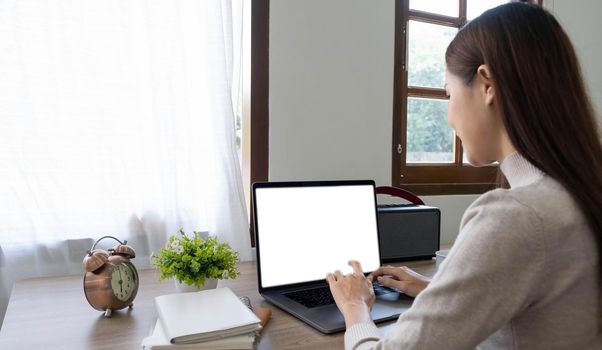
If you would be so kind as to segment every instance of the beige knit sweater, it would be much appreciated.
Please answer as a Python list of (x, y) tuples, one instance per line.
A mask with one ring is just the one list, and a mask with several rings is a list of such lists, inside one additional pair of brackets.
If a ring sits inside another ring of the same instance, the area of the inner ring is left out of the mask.
[(346, 349), (508, 349), (602, 349), (602, 337), (597, 331), (599, 322), (600, 286), (598, 280), (599, 258), (595, 239), (576, 203), (568, 192), (557, 182), (544, 174), (515, 152), (501, 163), (501, 168), (511, 186), (509, 190), (497, 189), (484, 194), (469, 207), (463, 217), (459, 235), (449, 254), (430, 284), (415, 300), (411, 309), (402, 315), (389, 333), (382, 337), (373, 323), (357, 324), (346, 331), (345, 338)]

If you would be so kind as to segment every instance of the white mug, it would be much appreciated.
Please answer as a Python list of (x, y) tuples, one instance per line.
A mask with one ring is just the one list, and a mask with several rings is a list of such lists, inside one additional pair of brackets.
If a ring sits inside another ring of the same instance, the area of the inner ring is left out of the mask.
[(447, 256), (449, 252), (449, 250), (438, 250), (440, 251), (436, 251), (436, 268), (438, 269)]

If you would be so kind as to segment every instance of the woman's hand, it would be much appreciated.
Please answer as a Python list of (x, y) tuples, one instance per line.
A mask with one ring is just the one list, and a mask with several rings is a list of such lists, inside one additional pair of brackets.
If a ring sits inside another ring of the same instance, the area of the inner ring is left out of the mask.
[(332, 294), (337, 306), (345, 318), (346, 326), (348, 328), (357, 323), (371, 322), (370, 310), (374, 302), (375, 297), (372, 285), (372, 280), (364, 276), (360, 263), (352, 260), (348, 264), (353, 267), (354, 272), (352, 274), (344, 275), (338, 270), (333, 273), (329, 273), (326, 278)]
[(405, 266), (401, 267), (383, 266), (371, 273), (367, 278), (376, 278), (378, 282), (385, 286), (396, 288), (401, 292), (411, 297), (415, 297), (423, 290), (427, 287), (430, 282), (430, 279), (416, 272)]

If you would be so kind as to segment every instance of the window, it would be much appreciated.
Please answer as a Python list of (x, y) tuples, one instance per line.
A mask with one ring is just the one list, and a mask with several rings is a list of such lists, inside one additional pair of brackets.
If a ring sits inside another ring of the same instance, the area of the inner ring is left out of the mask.
[(446, 48), (457, 32), (466, 22), (488, 9), (507, 2), (502, 0), (396, 0), (395, 66), (393, 124), (393, 175), (392, 183), (420, 194), (450, 194), (481, 193), (495, 186), (497, 175), (497, 166), (475, 168), (469, 165), (464, 157), (461, 143), (447, 123), (447, 99), (444, 88), (445, 76), (445, 65), (444, 56)]

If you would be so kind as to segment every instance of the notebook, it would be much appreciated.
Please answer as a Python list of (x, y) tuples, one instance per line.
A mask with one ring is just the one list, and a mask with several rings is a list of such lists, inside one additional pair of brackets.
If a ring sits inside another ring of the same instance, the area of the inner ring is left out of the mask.
[[(350, 259), (358, 260), (367, 274), (381, 266), (378, 230), (375, 185), (371, 180), (352, 181), (272, 182), (253, 183), (253, 207), (256, 243), (258, 287), (261, 295), (269, 302), (324, 333), (334, 333), (345, 329), (344, 319), (333, 302), (325, 277), (328, 272), (339, 270), (346, 274), (353, 271), (347, 263)], [(413, 299), (395, 290), (378, 287), (375, 291), (377, 297), (372, 310), (372, 319), (377, 322), (395, 319), (410, 307)]]
[(152, 335), (143, 339), (142, 344), (142, 349), (147, 350), (198, 350), (202, 349), (213, 350), (254, 349), (257, 336), (255, 332), (219, 339), (206, 341), (199, 343), (177, 344), (172, 344), (165, 333), (160, 319), (158, 319), (155, 325)]
[(195, 343), (215, 340), (238, 335), (251, 333), (261, 329), (260, 321), (254, 313), (227, 287), (199, 291), (198, 292), (169, 294), (156, 297), (155, 304), (159, 320), (166, 339), (173, 344)]

